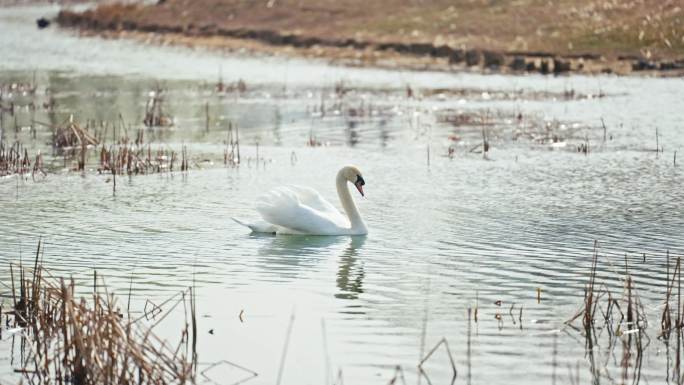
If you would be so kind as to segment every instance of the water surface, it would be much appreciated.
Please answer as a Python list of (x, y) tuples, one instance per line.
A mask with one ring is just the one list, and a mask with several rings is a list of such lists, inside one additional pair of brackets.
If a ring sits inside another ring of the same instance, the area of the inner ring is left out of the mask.
[[(682, 205), (682, 165), (673, 163), (675, 150), (684, 158), (683, 79), (518, 76), (396, 71), (335, 67), (321, 62), (227, 54), (84, 37), (60, 29), (35, 30), (32, 19), (56, 11), (50, 7), (0, 9), (0, 83), (34, 82), (38, 85), (35, 95), (3, 90), (2, 103), (16, 102), (16, 116), (3, 113), (2, 140), (7, 144), (19, 139), (32, 153), (43, 152), (50, 172), (47, 177), (0, 179), (0, 270), (3, 294), (8, 295), (9, 262), (30, 259), (40, 236), (46, 244), (45, 265), (56, 275), (72, 276), (88, 290), (95, 269), (112, 291), (126, 297), (132, 277), (133, 313), (142, 314), (146, 300), (159, 303), (194, 283), (198, 291), (200, 369), (225, 359), (259, 373), (247, 383), (275, 383), (290, 320), (294, 316), (281, 383), (330, 383), (341, 374), (347, 384), (387, 384), (400, 364), (408, 382), (420, 381), (415, 365), (437, 342), (446, 337), (458, 370), (457, 383), (550, 383), (572, 383), (567, 368), (579, 365), (582, 383), (592, 376), (582, 334), (564, 325), (582, 303), (595, 240), (600, 246), (599, 276), (619, 297), (626, 259), (647, 312), (650, 343), (644, 351), (640, 381), (661, 384), (667, 377), (668, 349), (659, 339), (660, 305), (665, 296), (666, 249), (676, 256), (684, 252)], [(357, 164), (365, 174), (367, 198), (355, 197), (371, 232), (365, 237), (296, 237), (251, 235), (229, 218), (256, 219), (253, 203), (257, 195), (282, 184), (310, 185), (338, 206), (333, 176), (345, 164)], [(115, 196), (110, 175), (100, 175), (93, 155), (85, 173), (70, 171), (75, 162), (50, 146), (51, 130), (30, 120), (60, 124), (72, 114), (81, 121), (117, 122), (120, 114), (131, 130), (143, 129), (150, 147), (176, 150), (186, 145), (192, 158), (191, 171), (119, 177)], [(165, 109), (174, 120), (173, 127), (144, 128), (142, 121), (149, 92), (164, 88)], [(450, 383), (452, 373), (445, 350), (438, 350), (425, 367), (431, 383)], [(238, 168), (223, 166), (225, 143), (232, 124), (240, 126), (242, 163)], [(607, 367), (601, 379), (621, 378), (621, 349), (596, 348), (595, 353)], [(245, 373), (224, 365), (207, 371), (208, 380), (228, 384), (242, 379)], [(178, 336), (182, 316), (176, 310), (158, 332), (169, 339)], [(224, 82), (246, 81), (246, 92), (216, 93), (219, 71)], [(2, 382), (14, 380), (15, 357), (2, 352)], [(486, 160), (479, 151), (484, 126), (491, 145)], [(5, 335), (0, 343), (8, 353), (13, 339)], [(40, 107), (52, 98), (57, 106), (51, 111)], [(589, 143), (589, 155), (577, 151), (577, 146)], [(656, 155), (656, 128), (663, 152)], [(478, 307), (477, 323), (467, 312)], [(204, 115), (209, 105), (209, 130)], [(39, 106), (33, 116), (29, 104)]]

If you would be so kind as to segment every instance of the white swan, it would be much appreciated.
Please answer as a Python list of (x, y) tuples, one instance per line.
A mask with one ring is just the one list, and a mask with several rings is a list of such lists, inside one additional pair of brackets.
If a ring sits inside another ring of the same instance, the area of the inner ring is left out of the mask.
[(260, 213), (262, 220), (255, 223), (246, 223), (233, 217), (233, 221), (250, 228), (253, 232), (285, 234), (330, 235), (365, 235), (368, 231), (350, 194), (347, 182), (354, 184), (360, 194), (364, 196), (363, 187), (365, 183), (360, 171), (356, 167), (346, 166), (339, 170), (336, 179), (337, 192), (341, 203), (347, 216), (342, 215), (332, 204), (328, 202), (316, 191), (308, 187), (296, 186), (279, 187), (257, 198), (256, 210)]

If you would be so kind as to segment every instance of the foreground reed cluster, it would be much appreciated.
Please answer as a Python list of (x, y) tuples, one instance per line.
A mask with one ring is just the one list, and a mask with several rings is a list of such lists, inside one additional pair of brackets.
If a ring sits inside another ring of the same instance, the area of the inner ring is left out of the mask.
[(196, 329), (194, 303), (192, 287), (184, 291), (179, 295), (186, 309), (186, 321), (181, 330), (181, 340), (177, 346), (172, 347), (157, 337), (151, 329), (155, 326), (146, 327), (136, 320), (122, 314), (117, 300), (104, 289), (105, 294), (99, 294), (96, 288), (97, 276), (92, 298), (77, 298), (73, 279), (68, 281), (53, 277), (41, 265), (41, 247), (39, 243), (35, 261), (32, 269), (20, 265), (17, 273), (11, 265), (13, 308), (9, 313), (15, 327), (22, 329), (21, 333), (22, 343), (29, 345), (29, 352), (22, 360), (22, 367), (14, 371), (23, 374), (26, 383), (33, 384), (190, 384), (195, 383), (196, 371)]
[[(639, 383), (642, 376), (641, 370), (645, 351), (652, 341), (647, 332), (649, 325), (646, 308), (641, 299), (625, 256), (624, 273), (618, 274), (615, 266), (611, 266), (622, 283), (622, 294), (618, 295), (598, 274), (599, 251), (598, 243), (595, 243), (589, 280), (584, 289), (584, 300), (582, 306), (565, 324), (577, 331), (583, 336), (593, 382), (598, 383), (604, 378), (613, 383)], [(681, 372), (681, 357), (684, 327), (680, 293), (681, 260), (677, 257), (674, 271), (670, 270), (670, 256), (667, 252), (666, 296), (662, 306), (661, 331), (658, 337), (665, 346), (664, 352), (668, 363), (667, 379), (675, 384), (684, 384), (684, 377)], [(618, 372), (611, 373), (607, 366), (611, 360), (603, 358), (604, 355), (620, 366)], [(671, 302), (675, 299), (672, 291), (676, 286), (676, 303), (674, 310)]]

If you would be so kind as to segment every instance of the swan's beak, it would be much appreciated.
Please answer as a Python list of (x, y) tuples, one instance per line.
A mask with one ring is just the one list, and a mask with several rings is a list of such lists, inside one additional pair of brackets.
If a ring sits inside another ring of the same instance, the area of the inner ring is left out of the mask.
[(357, 183), (355, 185), (357, 189), (362, 196), (365, 196), (364, 193), (363, 189), (361, 184)]
[(365, 196), (363, 189), (363, 185), (365, 185), (365, 182), (363, 178), (359, 175), (357, 175), (357, 179), (355, 183), (354, 184), (357, 189), (362, 196)]

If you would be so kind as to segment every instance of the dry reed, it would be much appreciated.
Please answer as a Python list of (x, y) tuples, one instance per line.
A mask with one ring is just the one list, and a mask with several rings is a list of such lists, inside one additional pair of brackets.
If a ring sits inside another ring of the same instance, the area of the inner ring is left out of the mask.
[(4, 142), (0, 141), (0, 177), (15, 175), (22, 175), (30, 173), (32, 178), (37, 174), (47, 175), (44, 169), (43, 155), (40, 152), (36, 155), (33, 162), (32, 161), (27, 149), (19, 142), (15, 142), (11, 146), (7, 147)]
[(148, 127), (173, 126), (173, 119), (163, 111), (163, 106), (164, 100), (162, 88), (157, 88), (156, 90), (150, 93), (150, 98), (147, 100), (145, 117), (143, 120), (144, 125)]
[(23, 147), (20, 142), (14, 142), (11, 146), (7, 147), (4, 142), (0, 141), (0, 177), (17, 174), (23, 174), (28, 173), (31, 169), (31, 160), (27, 149)]
[(238, 125), (231, 122), (229, 122), (229, 128), (227, 136), (226, 147), (224, 150), (224, 165), (229, 165), (233, 167), (238, 166), (241, 160), (240, 153), (239, 130)]
[(53, 145), (58, 148), (82, 148), (85, 146), (96, 146), (99, 142), (95, 136), (89, 132), (87, 128), (83, 128), (74, 120), (74, 116), (72, 114), (63, 124), (56, 127), (54, 131), (53, 140)]
[(22, 328), (22, 339), (31, 350), (22, 361), (22, 367), (15, 370), (30, 384), (195, 384), (196, 356), (194, 349), (196, 342), (196, 333), (190, 334), (190, 328), (196, 329), (191, 288), (183, 292), (181, 297), (184, 302), (188, 293), (191, 300), (191, 325), (186, 321), (181, 331), (181, 341), (175, 348), (156, 337), (152, 330), (154, 326), (148, 328), (134, 320), (124, 317), (114, 296), (107, 293), (99, 295), (95, 286), (91, 299), (77, 298), (73, 280), (66, 281), (52, 276), (42, 267), (41, 258), (42, 251), (40, 241), (32, 269), (19, 266), (19, 280), (15, 282), (14, 266), (10, 265), (12, 280), (13, 310), (7, 313), (12, 315), (15, 325)]
[[(100, 149), (98, 173), (109, 172), (114, 175), (119, 174), (135, 175), (168, 172), (174, 171), (174, 167), (179, 163), (178, 154), (174, 151), (160, 147), (154, 150), (150, 144), (143, 146), (144, 138), (141, 130), (136, 136), (135, 144), (126, 137), (120, 139), (117, 145), (106, 147), (103, 145)], [(181, 153), (180, 163), (178, 167), (180, 171), (187, 171), (189, 168), (189, 160), (187, 152), (187, 148), (183, 146)]]
[[(588, 283), (585, 286), (583, 304), (576, 314), (565, 323), (584, 335), (585, 348), (594, 384), (600, 382), (601, 377), (606, 377), (612, 382), (616, 382), (610, 375), (609, 371), (604, 366), (608, 363), (600, 363), (594, 357), (596, 349), (599, 345), (599, 338), (603, 336), (608, 339), (608, 351), (613, 352), (617, 341), (622, 342), (622, 357), (619, 362), (621, 370), (622, 383), (627, 383), (627, 379), (632, 379), (634, 383), (638, 383), (641, 376), (641, 368), (643, 352), (650, 340), (645, 331), (648, 325), (643, 304), (638, 293), (625, 256), (625, 272), (619, 277), (623, 284), (622, 298), (616, 298), (605, 282), (599, 282), (598, 270), (599, 252), (599, 244), (595, 241)], [(667, 306), (663, 315), (662, 325), (668, 325), (669, 319)], [(581, 319), (581, 327), (577, 328), (573, 324), (577, 319)], [(644, 338), (647, 342), (644, 346)]]

